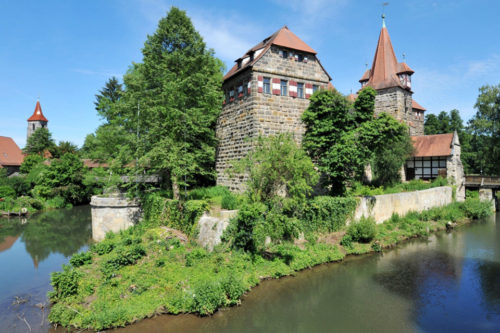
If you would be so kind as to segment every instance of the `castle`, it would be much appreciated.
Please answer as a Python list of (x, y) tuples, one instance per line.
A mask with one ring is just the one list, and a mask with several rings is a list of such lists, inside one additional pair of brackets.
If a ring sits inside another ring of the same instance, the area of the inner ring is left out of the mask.
[(242, 57), (237, 59), (235, 64), (224, 77), (223, 89), (225, 94), (225, 99), (221, 114), (218, 120), (216, 132), (219, 142), (216, 162), (217, 178), (217, 184), (226, 186), (233, 190), (241, 190), (244, 180), (244, 175), (231, 179), (225, 172), (231, 165), (231, 161), (243, 158), (251, 148), (252, 144), (250, 140), (261, 135), (270, 135), (286, 132), (294, 133), (298, 142), (305, 130), (301, 122), (301, 115), (308, 106), (309, 102), (308, 98), (317, 90), (328, 86), (331, 78), (321, 64), (315, 51), (292, 32), (285, 26), (246, 52)]
[[(217, 184), (229, 187), (232, 190), (241, 191), (244, 187), (245, 175), (230, 177), (226, 172), (232, 161), (240, 159), (245, 156), (252, 147), (251, 140), (261, 135), (267, 136), (285, 132), (293, 133), (299, 143), (305, 130), (300, 117), (309, 104), (309, 97), (318, 89), (334, 88), (330, 82), (331, 78), (321, 64), (314, 50), (285, 26), (245, 53), (228, 72), (224, 78), (223, 88), (225, 95), (222, 111), (217, 123), (216, 133), (219, 140), (216, 162)], [(424, 114), (426, 110), (415, 101), (412, 96), (411, 76), (415, 73), (405, 62), (398, 62), (383, 18), (383, 22), (371, 68), (366, 71), (359, 81), (362, 87), (371, 86), (378, 92), (375, 101), (375, 115), (385, 111), (396, 119), (407, 124), (415, 149), (413, 156), (403, 165), (402, 172), (402, 180), (421, 179), (433, 179), (440, 175), (448, 178), (457, 186), (459, 199), (464, 198), (464, 177), (462, 164), (460, 160), (460, 144), (456, 133), (424, 136)], [(353, 101), (358, 97), (352, 94), (347, 97)]]

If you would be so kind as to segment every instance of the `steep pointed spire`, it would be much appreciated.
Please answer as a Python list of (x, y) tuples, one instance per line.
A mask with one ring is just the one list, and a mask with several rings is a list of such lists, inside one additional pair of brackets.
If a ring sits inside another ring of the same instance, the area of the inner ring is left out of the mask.
[(404, 86), (398, 77), (398, 74), (405, 73), (412, 75), (415, 72), (405, 63), (398, 63), (392, 44), (388, 31), (385, 24), (385, 15), (382, 15), (383, 25), (379, 37), (371, 69), (366, 71), (360, 81), (364, 85), (368, 85), (376, 89), (381, 89), (393, 87), (401, 87), (409, 90), (409, 86)]
[(41, 121), (48, 122), (48, 120), (44, 117), (39, 100), (37, 100), (36, 106), (33, 114), (29, 119), (28, 117), (28, 121)]

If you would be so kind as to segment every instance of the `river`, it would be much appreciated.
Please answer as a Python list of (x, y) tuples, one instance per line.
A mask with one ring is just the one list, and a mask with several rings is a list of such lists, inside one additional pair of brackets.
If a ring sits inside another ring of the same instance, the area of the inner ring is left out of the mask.
[[(122, 329), (113, 330), (118, 333), (147, 332), (398, 332), (500, 332), (500, 213), (493, 217), (463, 227), (451, 233), (440, 233), (425, 240), (412, 240), (384, 253), (349, 258), (341, 263), (321, 265), (293, 276), (264, 282), (245, 296), (241, 306), (224, 309), (209, 317), (201, 318), (193, 315), (161, 316), (145, 320)], [(49, 288), (50, 271), (59, 270), (72, 253), (85, 249), (91, 238), (89, 207), (77, 207), (70, 210), (48, 212), (31, 218), (27, 223), (5, 229), (5, 220), (0, 220), (0, 265), (2, 272), (0, 279), (0, 332), (27, 332), (26, 323), (19, 318), (25, 316), (34, 332), (65, 331), (61, 329), (54, 330), (45, 323), (41, 325), (43, 313), (35, 304), (46, 302), (45, 294)], [(29, 295), (30, 300), (23, 304), (12, 304), (19, 295)]]

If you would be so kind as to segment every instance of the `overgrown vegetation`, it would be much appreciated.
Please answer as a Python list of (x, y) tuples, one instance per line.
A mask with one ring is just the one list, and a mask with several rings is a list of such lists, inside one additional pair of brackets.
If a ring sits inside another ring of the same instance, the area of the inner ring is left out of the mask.
[(446, 178), (439, 177), (429, 182), (421, 180), (412, 180), (408, 182), (401, 183), (391, 186), (386, 187), (382, 186), (376, 187), (372, 185), (364, 185), (360, 182), (354, 183), (352, 187), (348, 190), (347, 195), (354, 196), (372, 196), (386, 194), (391, 194), (395, 193), (416, 191), (428, 189), (436, 187), (445, 186), (449, 184)]
[(397, 183), (400, 179), (399, 170), (406, 159), (411, 155), (412, 149), (411, 141), (406, 126), (385, 113), (380, 114), (374, 118), (374, 104), (376, 92), (372, 87), (366, 87), (361, 91), (353, 106), (343, 95), (336, 91), (326, 90), (318, 91), (311, 97), (309, 106), (303, 114), (302, 119), (306, 128), (303, 140), (303, 146), (322, 174), (322, 185), (330, 190), (332, 194), (343, 195), (349, 185), (356, 181), (361, 181), (364, 177), (366, 165), (371, 164), (374, 174), (374, 183), (379, 185), (388, 186)]
[[(456, 203), (420, 213), (410, 213), (403, 217), (395, 215), (383, 224), (376, 225), (369, 218), (339, 229), (347, 231), (340, 244), (320, 241), (313, 237), (308, 238), (300, 245), (296, 245), (292, 239), (264, 245), (261, 251), (255, 251), (259, 243), (253, 235), (257, 226), (271, 216), (264, 203), (255, 203), (244, 208), (243, 213), (231, 223), (241, 225), (237, 234), (226, 234), (226, 242), (217, 246), (213, 252), (208, 252), (194, 243), (181, 240), (154, 221), (141, 224), (118, 234), (108, 234), (105, 240), (92, 246), (86, 253), (75, 255), (71, 260), (72, 266), (65, 266), (62, 272), (52, 274), (52, 284), (55, 290), (48, 295), (53, 303), (49, 319), (62, 325), (99, 330), (119, 326), (156, 314), (191, 312), (203, 315), (211, 314), (220, 307), (238, 304), (242, 295), (265, 278), (278, 278), (321, 263), (342, 260), (346, 254), (358, 254), (381, 250), (407, 238), (427, 235), (432, 231), (444, 229), (447, 221), (460, 222), (468, 216), (482, 216), (489, 208), (488, 204), (474, 198), (462, 203)], [(321, 219), (335, 205), (328, 199), (318, 199), (310, 220)], [(233, 245), (240, 250), (231, 249)], [(320, 207), (329, 207), (323, 211)], [(332, 227), (338, 223), (329, 223)]]

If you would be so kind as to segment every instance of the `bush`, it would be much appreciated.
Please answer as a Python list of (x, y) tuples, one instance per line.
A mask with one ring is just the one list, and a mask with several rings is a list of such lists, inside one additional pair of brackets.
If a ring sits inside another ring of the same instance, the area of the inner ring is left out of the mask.
[(263, 235), (257, 231), (262, 231), (262, 229), (257, 227), (264, 222), (266, 207), (262, 204), (256, 203), (254, 204), (249, 204), (240, 209), (236, 218), (231, 221), (232, 227), (234, 231), (234, 241), (233, 245), (238, 248), (251, 252), (255, 252), (262, 244), (266, 235)]
[(4, 185), (5, 186), (0, 186), (0, 198), (14, 198), (16, 195), (16, 193), (14, 189), (10, 186)]
[(92, 245), (90, 250), (93, 252), (98, 254), (99, 255), (103, 255), (111, 252), (114, 248), (114, 243), (108, 240), (104, 240), (100, 242)]
[(57, 196), (50, 199), (45, 202), (45, 207), (50, 208), (56, 208), (54, 209), (64, 208), (68, 206), (68, 204), (64, 198), (59, 196)]
[(194, 292), (194, 303), (195, 311), (198, 311), (201, 315), (205, 315), (212, 314), (219, 306), (224, 304), (226, 299), (225, 293), (222, 287), (219, 283), (209, 282), (205, 282), (195, 287)]
[(156, 193), (145, 196), (143, 201), (144, 219), (153, 225), (166, 225), (176, 229), (178, 229), (190, 235), (194, 233), (193, 227), (204, 212), (209, 209), (209, 205), (207, 201), (203, 200), (189, 200), (183, 203), (179, 201), (165, 198)]
[(352, 237), (348, 234), (345, 234), (341, 240), (340, 244), (345, 247), (348, 248), (352, 248)]
[(190, 252), (186, 254), (186, 266), (189, 267), (194, 266), (192, 265), (196, 262), (195, 261), (205, 258), (207, 255), (207, 251), (201, 248), (195, 248)]
[(484, 218), (492, 214), (491, 203), (486, 201), (480, 201), (479, 198), (467, 198), (464, 203), (463, 207), (465, 214), (468, 218), (477, 219)]
[(74, 254), (70, 260), (70, 264), (74, 267), (76, 268), (84, 265), (89, 264), (92, 262), (92, 257), (91, 253), (87, 252), (84, 252), (80, 253)]
[(134, 264), (146, 254), (145, 250), (141, 245), (137, 245), (132, 247), (118, 248), (113, 256), (103, 263), (101, 267), (101, 270), (106, 280), (108, 280), (115, 276), (116, 272), (123, 266), (131, 265)]
[(359, 221), (351, 224), (348, 229), (347, 234), (351, 237), (353, 241), (356, 241), (366, 243), (370, 242), (376, 235), (376, 221), (372, 218), (368, 218), (362, 217)]
[(305, 226), (308, 231), (330, 232), (337, 231), (344, 227), (348, 218), (352, 216), (356, 207), (356, 199), (353, 198), (322, 196), (318, 196), (309, 201), (304, 214)]
[(229, 274), (226, 278), (222, 280), (221, 285), (225, 293), (228, 300), (228, 305), (233, 305), (238, 304), (241, 296), (245, 293), (246, 289), (241, 278), (236, 278), (233, 274)]
[(63, 265), (63, 272), (55, 272), (51, 273), (51, 283), (54, 291), (49, 292), (49, 297), (52, 302), (56, 301), (69, 296), (77, 294), (78, 290), (78, 284), (81, 277), (80, 273), (73, 269), (68, 265)]

